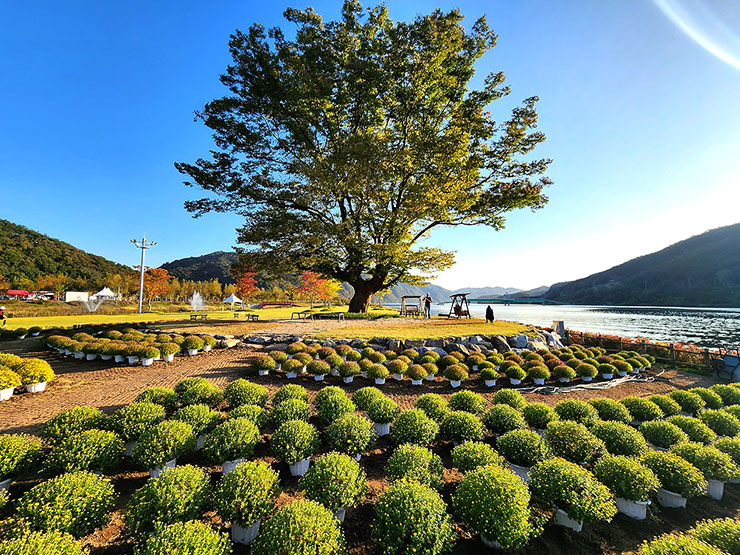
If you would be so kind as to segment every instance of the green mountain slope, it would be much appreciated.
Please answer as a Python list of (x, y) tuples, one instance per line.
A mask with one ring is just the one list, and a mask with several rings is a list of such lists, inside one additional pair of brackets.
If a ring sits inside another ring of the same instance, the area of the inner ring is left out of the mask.
[(639, 257), (605, 271), (578, 280), (553, 285), (544, 296), (548, 299), (579, 304), (740, 307), (740, 223), (705, 232), (675, 244), (655, 253)]
[(222, 283), (234, 283), (234, 279), (230, 272), (230, 266), (238, 260), (238, 256), (236, 252), (217, 251), (212, 253), (198, 256), (179, 259), (160, 265), (165, 269), (173, 276), (181, 280), (200, 281), (209, 281), (215, 278)]
[(94, 284), (100, 283), (106, 274), (122, 274), (134, 272), (131, 268), (111, 261), (103, 257), (88, 253), (69, 244), (5, 220), (0, 220), (0, 274), (12, 283), (24, 278), (33, 280), (40, 275), (64, 274), (73, 279)]

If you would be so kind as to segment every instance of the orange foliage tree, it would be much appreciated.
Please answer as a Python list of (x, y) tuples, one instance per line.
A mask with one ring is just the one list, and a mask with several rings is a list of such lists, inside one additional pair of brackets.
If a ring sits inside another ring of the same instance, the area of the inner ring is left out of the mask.
[(148, 303), (149, 310), (151, 311), (151, 304), (153, 299), (165, 295), (169, 290), (169, 284), (172, 278), (166, 269), (160, 268), (151, 268), (146, 270), (144, 277), (144, 293)]

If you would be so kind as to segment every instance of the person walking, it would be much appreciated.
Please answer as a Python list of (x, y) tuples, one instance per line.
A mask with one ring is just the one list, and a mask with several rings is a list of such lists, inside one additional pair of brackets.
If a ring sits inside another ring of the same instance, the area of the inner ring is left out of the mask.
[(494, 321), (494, 313), (490, 305), (488, 305), (485, 315), (486, 317), (486, 323), (493, 323)]
[(5, 308), (4, 306), (0, 306), (0, 318), (2, 321), (2, 327), (5, 327), (7, 322), (7, 319), (5, 313)]
[(432, 299), (429, 293), (427, 293), (424, 299), (424, 314), (427, 319), (431, 319), (431, 307)]

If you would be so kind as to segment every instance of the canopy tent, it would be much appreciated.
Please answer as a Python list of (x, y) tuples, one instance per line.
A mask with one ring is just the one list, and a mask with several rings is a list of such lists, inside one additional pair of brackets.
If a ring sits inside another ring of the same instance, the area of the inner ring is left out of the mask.
[(243, 306), (243, 301), (237, 297), (236, 296), (236, 295), (232, 293), (229, 297), (223, 299), (222, 304), (230, 303), (232, 305), (232, 309), (235, 303), (237, 303)]
[(91, 296), (95, 300), (113, 300), (116, 298), (116, 294), (112, 290), (105, 286), (102, 290)]

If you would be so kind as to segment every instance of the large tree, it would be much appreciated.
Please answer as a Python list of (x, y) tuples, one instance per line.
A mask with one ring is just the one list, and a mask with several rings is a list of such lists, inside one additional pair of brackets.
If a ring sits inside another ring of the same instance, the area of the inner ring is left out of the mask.
[(186, 183), (216, 194), (186, 203), (186, 208), (197, 216), (209, 211), (234, 211), (245, 217), (245, 225), (237, 231), (241, 250), (260, 272), (279, 275), (308, 270), (349, 283), (355, 289), (349, 311), (366, 312), (373, 294), (397, 283), (421, 284), (453, 263), (453, 254), (419, 243), (436, 227), (484, 225), (502, 229), (506, 213), (520, 207), (541, 208), (547, 200), (542, 189), (551, 182), (543, 175), (550, 161), (528, 155), (546, 137), (537, 130), (536, 97), (528, 98), (500, 123), (490, 111), (492, 102), (510, 93), (502, 73), (490, 73), (477, 88), (470, 87), (476, 61), (495, 46), (496, 36), (481, 17), (467, 31), (457, 10), (446, 13), (436, 10), (409, 23), (392, 21), (383, 5), (364, 11), (357, 1), (346, 0), (339, 21), (324, 22), (313, 10), (286, 10), (285, 19), (297, 27), (294, 40), (288, 40), (281, 29), (252, 25), (246, 33), (236, 31), (229, 42), (233, 61), (221, 79), (231, 93), (209, 103), (196, 115), (212, 130), (216, 148), (193, 164), (176, 163), (177, 170), (188, 176)]

